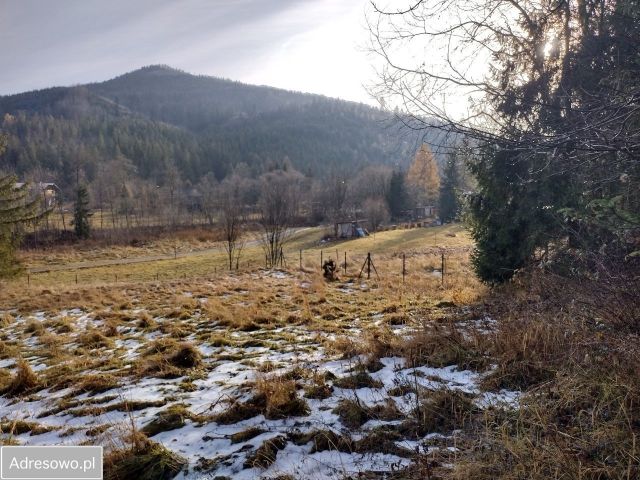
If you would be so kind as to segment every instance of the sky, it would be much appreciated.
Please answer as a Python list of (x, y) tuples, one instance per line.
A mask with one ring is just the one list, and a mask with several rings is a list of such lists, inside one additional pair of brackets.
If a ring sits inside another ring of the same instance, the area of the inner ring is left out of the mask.
[(376, 104), (363, 86), (375, 81), (375, 74), (364, 48), (368, 38), (364, 16), (369, 0), (41, 0), (0, 0), (0, 96), (54, 86), (66, 86), (106, 80), (146, 65), (164, 64), (192, 73), (228, 78), (245, 82), (325, 95), (365, 103)]

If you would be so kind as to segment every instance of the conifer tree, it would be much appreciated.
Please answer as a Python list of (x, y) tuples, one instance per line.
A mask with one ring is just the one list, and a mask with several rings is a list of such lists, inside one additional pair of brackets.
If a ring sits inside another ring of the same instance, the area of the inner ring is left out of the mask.
[(414, 160), (409, 169), (407, 175), (407, 183), (416, 190), (417, 200), (433, 205), (437, 202), (439, 196), (440, 184), (440, 177), (437, 164), (434, 156), (429, 147), (424, 143), (416, 154)]
[(396, 219), (402, 216), (403, 211), (409, 207), (409, 200), (405, 182), (405, 175), (400, 171), (394, 171), (390, 179), (389, 188), (387, 194), (387, 202), (391, 216)]
[(74, 208), (74, 218), (73, 222), (75, 233), (78, 238), (85, 239), (90, 236), (90, 224), (89, 219), (91, 215), (89, 208), (89, 199), (87, 189), (83, 186), (78, 186), (76, 194), (77, 192)]
[[(38, 212), (37, 207), (39, 203), (38, 199), (29, 200), (29, 188), (27, 184), (20, 185), (16, 183), (17, 178), (12, 175), (0, 176), (0, 278), (10, 277), (18, 273), (21, 269), (20, 265), (15, 256), (15, 251), (20, 241), (23, 227), (30, 222), (34, 222), (41, 218), (46, 212)], [(4, 138), (0, 136), (0, 155), (4, 149)]]

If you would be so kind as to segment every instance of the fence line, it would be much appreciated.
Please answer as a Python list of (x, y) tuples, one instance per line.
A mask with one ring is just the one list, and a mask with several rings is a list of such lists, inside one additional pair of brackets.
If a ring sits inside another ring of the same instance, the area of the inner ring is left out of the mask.
[[(323, 271), (312, 266), (319, 257), (322, 266), (325, 260), (335, 260), (337, 272), (342, 272), (346, 278), (349, 274), (348, 266), (354, 264), (362, 267), (359, 271), (351, 272), (352, 277), (359, 272), (359, 279), (366, 273), (368, 280), (373, 272), (377, 279), (396, 277), (401, 277), (403, 285), (411, 278), (410, 274), (413, 257), (433, 257), (437, 261), (439, 256), (439, 269), (435, 264), (429, 272), (440, 276), (442, 286), (446, 286), (446, 278), (452, 273), (449, 268), (447, 260), (450, 253), (456, 253), (469, 252), (469, 247), (448, 249), (442, 248), (428, 252), (398, 253), (390, 256), (399, 258), (398, 271), (390, 267), (386, 261), (383, 269), (379, 272), (375, 262), (375, 255), (371, 253), (364, 254), (350, 253), (346, 250), (341, 252), (337, 249), (327, 256), (324, 249), (307, 251), (300, 249), (285, 252), (281, 249), (280, 266), (286, 268), (292, 262), (287, 262), (287, 258), (297, 253), (298, 259), (298, 270), (303, 271)], [(204, 269), (191, 275), (182, 269), (168, 268), (149, 269), (150, 271), (135, 273), (112, 273), (106, 272), (84, 276), (81, 270), (58, 271), (67, 273), (75, 284), (147, 281), (160, 281), (160, 278), (167, 279), (207, 278), (213, 275), (225, 275), (231, 272), (251, 272), (263, 269), (253, 258), (243, 263), (237, 261), (234, 269), (230, 270), (226, 261), (218, 261), (208, 269)], [(40, 272), (27, 272), (26, 277), (27, 286), (34, 284), (39, 276), (54, 273), (54, 271), (44, 271)]]

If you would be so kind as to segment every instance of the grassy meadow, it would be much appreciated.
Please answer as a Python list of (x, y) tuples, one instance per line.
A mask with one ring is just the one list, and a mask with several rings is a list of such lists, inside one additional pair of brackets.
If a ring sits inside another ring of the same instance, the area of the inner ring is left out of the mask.
[[(637, 365), (636, 352), (587, 321), (590, 310), (578, 307), (570, 284), (544, 277), (529, 280), (525, 277), (502, 289), (489, 289), (476, 279), (470, 263), (472, 244), (462, 225), (390, 230), (366, 238), (333, 243), (320, 242), (326, 232), (317, 228), (297, 230), (287, 246), (285, 268), (268, 270), (261, 267), (262, 249), (248, 237), (240, 269), (227, 272), (222, 246), (206, 238), (164, 240), (135, 247), (102, 247), (79, 254), (64, 247), (47, 256), (28, 252), (23, 255), (29, 269), (48, 266), (51, 270), (3, 283), (0, 293), (0, 441), (8, 445), (92, 444), (105, 446), (105, 479), (204, 478), (346, 479), (351, 478), (529, 478), (573, 478), (570, 472), (584, 471), (584, 478), (623, 478), (619, 472), (633, 474), (638, 452), (632, 437), (638, 407), (633, 375), (622, 370), (602, 371), (602, 347), (616, 365)], [(341, 265), (347, 252), (347, 274), (341, 266), (334, 282), (322, 278), (319, 260), (337, 257)], [(379, 275), (357, 277), (367, 253), (371, 253)], [(584, 458), (552, 467), (559, 454), (575, 447)], [(443, 251), (447, 261), (444, 282), (440, 270)], [(92, 265), (103, 260), (116, 261), (110, 265)], [(176, 246), (178, 258), (166, 258)], [(403, 283), (403, 254), (407, 264)], [(570, 437), (559, 434), (566, 427)]]

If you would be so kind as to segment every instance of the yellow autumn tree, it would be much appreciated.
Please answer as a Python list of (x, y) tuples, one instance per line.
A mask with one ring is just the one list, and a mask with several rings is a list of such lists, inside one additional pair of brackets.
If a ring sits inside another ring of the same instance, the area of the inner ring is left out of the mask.
[(434, 155), (427, 145), (423, 144), (417, 152), (413, 161), (407, 173), (407, 182), (413, 192), (417, 200), (431, 205), (435, 205), (439, 197), (440, 183), (440, 177), (437, 164)]

